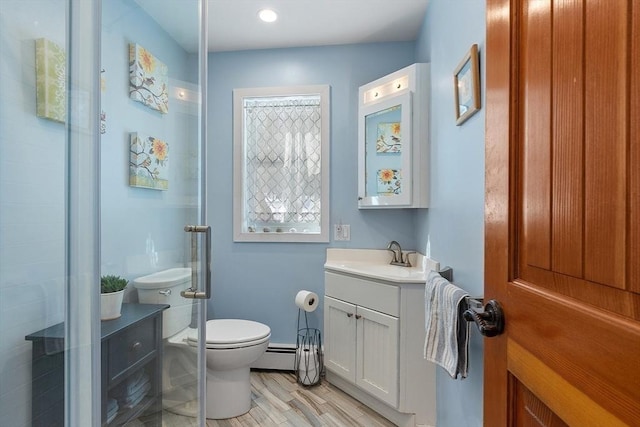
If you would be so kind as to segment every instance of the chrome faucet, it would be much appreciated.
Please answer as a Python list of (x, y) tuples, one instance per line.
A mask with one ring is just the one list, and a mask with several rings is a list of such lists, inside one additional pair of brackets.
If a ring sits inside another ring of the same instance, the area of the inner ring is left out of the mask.
[[(387, 251), (388, 249), (393, 255), (391, 262), (392, 265), (402, 260), (402, 252), (400, 244), (396, 241), (394, 240), (389, 243), (387, 247)], [(395, 247), (396, 249), (393, 248)]]
[(390, 264), (393, 265), (408, 267), (412, 267), (411, 266), (408, 255), (416, 252), (414, 251), (407, 252), (403, 257), (403, 252), (399, 243), (394, 240), (388, 244), (387, 248), (393, 255)]

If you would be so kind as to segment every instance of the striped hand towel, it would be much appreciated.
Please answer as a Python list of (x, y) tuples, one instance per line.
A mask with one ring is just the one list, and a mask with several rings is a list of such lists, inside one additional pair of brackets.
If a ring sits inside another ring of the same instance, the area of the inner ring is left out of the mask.
[(468, 348), (469, 324), (461, 317), (467, 305), (465, 298), (468, 294), (467, 292), (449, 282), (434, 271), (430, 271), (427, 278), (425, 289), (425, 326), (426, 334), (424, 348), (424, 358), (439, 365), (445, 369), (452, 378), (456, 379), (460, 373), (461, 378), (466, 378), (468, 373)]

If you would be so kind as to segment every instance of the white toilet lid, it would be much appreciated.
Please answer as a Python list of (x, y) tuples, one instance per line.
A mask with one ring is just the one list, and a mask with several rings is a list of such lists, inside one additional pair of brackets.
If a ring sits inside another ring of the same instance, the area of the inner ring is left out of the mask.
[[(262, 323), (248, 320), (236, 319), (215, 319), (206, 321), (206, 330), (207, 348), (227, 348), (244, 347), (250, 345), (256, 345), (262, 343), (270, 337), (270, 328)], [(187, 339), (191, 345), (197, 344), (197, 330), (193, 329), (190, 333)]]

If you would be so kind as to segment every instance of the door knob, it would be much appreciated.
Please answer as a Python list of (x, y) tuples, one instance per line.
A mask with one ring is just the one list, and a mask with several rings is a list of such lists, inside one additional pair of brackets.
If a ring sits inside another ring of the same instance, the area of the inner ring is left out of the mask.
[(494, 300), (489, 300), (485, 306), (483, 312), (478, 312), (472, 309), (465, 310), (463, 314), (464, 319), (469, 322), (474, 321), (480, 332), (483, 336), (492, 337), (499, 335), (504, 331), (504, 317), (502, 308), (498, 301)]

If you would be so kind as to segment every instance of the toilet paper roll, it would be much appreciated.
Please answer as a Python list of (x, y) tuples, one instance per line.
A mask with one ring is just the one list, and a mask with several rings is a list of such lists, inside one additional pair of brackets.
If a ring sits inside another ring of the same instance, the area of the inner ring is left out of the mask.
[(313, 292), (305, 290), (300, 290), (297, 294), (295, 298), (295, 303), (299, 308), (304, 310), (307, 312), (311, 312), (317, 309), (319, 299), (317, 294)]

